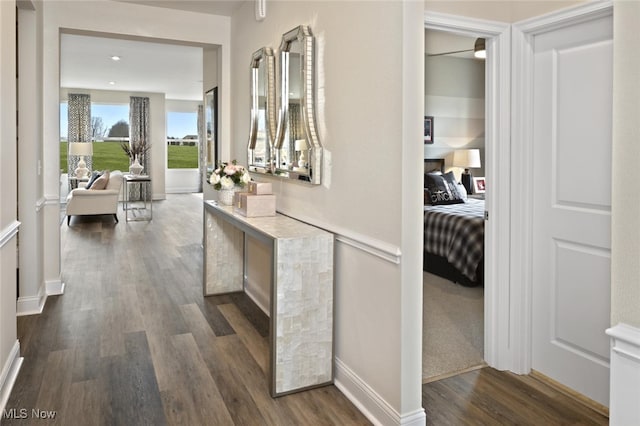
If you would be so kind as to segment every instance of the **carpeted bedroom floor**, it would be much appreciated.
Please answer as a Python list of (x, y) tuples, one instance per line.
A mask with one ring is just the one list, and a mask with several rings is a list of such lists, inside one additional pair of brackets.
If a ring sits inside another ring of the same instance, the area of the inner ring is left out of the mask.
[(424, 284), (423, 303), (423, 383), (429, 382), (484, 365), (483, 358), (484, 334), (484, 287), (465, 287), (429, 273), (425, 272), (423, 279)]

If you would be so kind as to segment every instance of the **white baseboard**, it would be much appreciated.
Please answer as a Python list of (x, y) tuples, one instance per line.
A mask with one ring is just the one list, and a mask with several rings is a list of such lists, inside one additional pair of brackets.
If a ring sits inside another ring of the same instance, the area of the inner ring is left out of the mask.
[(45, 282), (46, 288), (46, 294), (49, 296), (57, 295), (61, 295), (64, 294), (65, 287), (65, 283), (63, 282), (59, 279), (55, 280), (49, 280)]
[(17, 378), (19, 372), (22, 365), (23, 359), (20, 355), (20, 348), (19, 341), (16, 340), (2, 369), (0, 376), (0, 412), (4, 413), (5, 408), (13, 387)]
[(42, 313), (47, 299), (47, 294), (44, 286), (41, 286), (37, 295), (34, 296), (18, 297), (16, 305), (16, 315), (19, 316), (33, 315)]
[(423, 426), (426, 421), (425, 411), (422, 408), (413, 412), (401, 415), (373, 389), (338, 358), (335, 358), (335, 386), (368, 418), (373, 424), (378, 426), (389, 425), (414, 426)]
[(611, 338), (610, 385), (610, 396), (609, 411), (610, 425), (614, 426), (635, 425), (640, 425), (640, 406), (638, 396), (640, 392), (640, 329), (621, 323), (605, 331)]

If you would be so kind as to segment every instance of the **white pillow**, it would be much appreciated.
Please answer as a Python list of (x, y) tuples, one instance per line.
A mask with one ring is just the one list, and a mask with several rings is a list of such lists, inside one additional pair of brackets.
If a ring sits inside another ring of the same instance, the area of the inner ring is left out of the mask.
[(465, 186), (460, 183), (457, 184), (457, 189), (460, 195), (460, 196), (463, 200), (467, 200), (468, 198), (468, 194), (466, 190)]

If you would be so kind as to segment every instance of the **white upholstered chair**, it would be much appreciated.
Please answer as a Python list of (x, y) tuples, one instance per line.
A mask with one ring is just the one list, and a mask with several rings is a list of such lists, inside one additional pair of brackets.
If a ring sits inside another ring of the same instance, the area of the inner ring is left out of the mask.
[(123, 180), (122, 171), (116, 170), (110, 173), (105, 189), (91, 189), (77, 188), (72, 190), (67, 197), (66, 213), (67, 217), (67, 226), (70, 222), (71, 216), (82, 215), (99, 215), (112, 214), (116, 222), (119, 221), (117, 216), (119, 195)]

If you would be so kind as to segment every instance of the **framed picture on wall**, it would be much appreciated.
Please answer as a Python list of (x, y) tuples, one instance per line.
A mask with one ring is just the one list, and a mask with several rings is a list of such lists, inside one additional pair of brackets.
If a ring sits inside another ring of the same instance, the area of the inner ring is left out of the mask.
[(427, 144), (433, 144), (434, 142), (434, 135), (433, 131), (434, 127), (434, 117), (432, 116), (425, 116), (424, 119), (424, 143)]
[(474, 177), (473, 180), (473, 189), (475, 194), (481, 193), (485, 193), (486, 189), (486, 186), (485, 177)]

